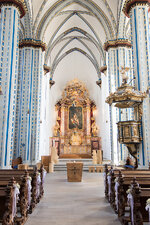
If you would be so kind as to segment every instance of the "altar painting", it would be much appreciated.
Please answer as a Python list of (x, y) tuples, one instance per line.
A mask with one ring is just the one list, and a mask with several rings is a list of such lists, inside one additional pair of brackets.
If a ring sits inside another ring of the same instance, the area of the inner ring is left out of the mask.
[(73, 128), (82, 129), (83, 124), (82, 123), (82, 107), (75, 107), (71, 106), (69, 109), (69, 129), (75, 129)]

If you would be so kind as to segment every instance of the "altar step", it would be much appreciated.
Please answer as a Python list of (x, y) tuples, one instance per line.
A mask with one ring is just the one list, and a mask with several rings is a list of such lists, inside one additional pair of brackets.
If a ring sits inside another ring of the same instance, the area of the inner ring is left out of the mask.
[[(75, 162), (73, 161), (78, 162), (83, 162), (83, 171), (87, 171), (89, 170), (89, 166), (93, 166), (92, 159), (72, 159), (68, 158), (70, 159), (59, 159), (59, 163), (54, 165), (54, 171), (67, 171), (66, 163), (69, 162)], [(103, 165), (108, 164), (110, 164), (111, 161), (109, 160), (104, 160), (103, 163)]]

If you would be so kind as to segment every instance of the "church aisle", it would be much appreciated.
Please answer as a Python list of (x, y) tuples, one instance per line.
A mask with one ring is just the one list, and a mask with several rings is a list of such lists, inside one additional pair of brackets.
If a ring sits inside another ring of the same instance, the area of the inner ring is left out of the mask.
[(56, 172), (52, 174), (47, 174), (45, 184), (45, 195), (41, 201), (36, 207), (33, 213), (29, 217), (25, 225), (51, 225), (94, 225), (121, 225), (117, 218), (110, 206), (105, 199), (104, 194), (103, 174), (83, 172), (83, 181), (80, 183), (71, 183), (67, 182), (66, 176), (66, 172), (60, 172)]

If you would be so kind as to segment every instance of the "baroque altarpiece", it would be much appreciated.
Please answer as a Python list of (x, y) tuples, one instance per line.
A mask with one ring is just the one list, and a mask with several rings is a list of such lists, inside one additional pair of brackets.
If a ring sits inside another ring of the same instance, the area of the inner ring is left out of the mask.
[(80, 80), (75, 79), (67, 84), (63, 92), (62, 97), (55, 106), (56, 108), (57, 116), (56, 123), (53, 130), (53, 136), (50, 140), (50, 147), (56, 147), (58, 150), (58, 154), (60, 158), (79, 158), (77, 157), (86, 158), (90, 158), (92, 155), (92, 150), (101, 150), (101, 140), (98, 136), (98, 128), (94, 116), (94, 111), (96, 110), (96, 106), (94, 102), (89, 98), (89, 94), (84, 84)]

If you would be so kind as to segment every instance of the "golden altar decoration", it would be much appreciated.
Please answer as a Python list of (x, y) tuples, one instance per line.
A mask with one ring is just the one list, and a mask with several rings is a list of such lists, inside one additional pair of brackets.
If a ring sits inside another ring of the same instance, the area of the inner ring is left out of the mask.
[(60, 158), (67, 157), (71, 158), (71, 154), (72, 156), (73, 159), (75, 155), (80, 157), (91, 158), (93, 147), (96, 151), (101, 149), (101, 140), (98, 136), (98, 128), (96, 124), (96, 121), (94, 117), (94, 111), (96, 108), (95, 102), (90, 99), (89, 94), (87, 89), (83, 83), (77, 79), (71, 80), (73, 81), (68, 82), (62, 94), (62, 98), (57, 102), (55, 106), (57, 115), (56, 123), (53, 129), (53, 136), (50, 140), (50, 147), (56, 147), (57, 144), (58, 154)]
[(83, 163), (81, 162), (68, 162), (67, 165), (67, 178), (68, 182), (80, 182), (82, 181), (82, 177)]

